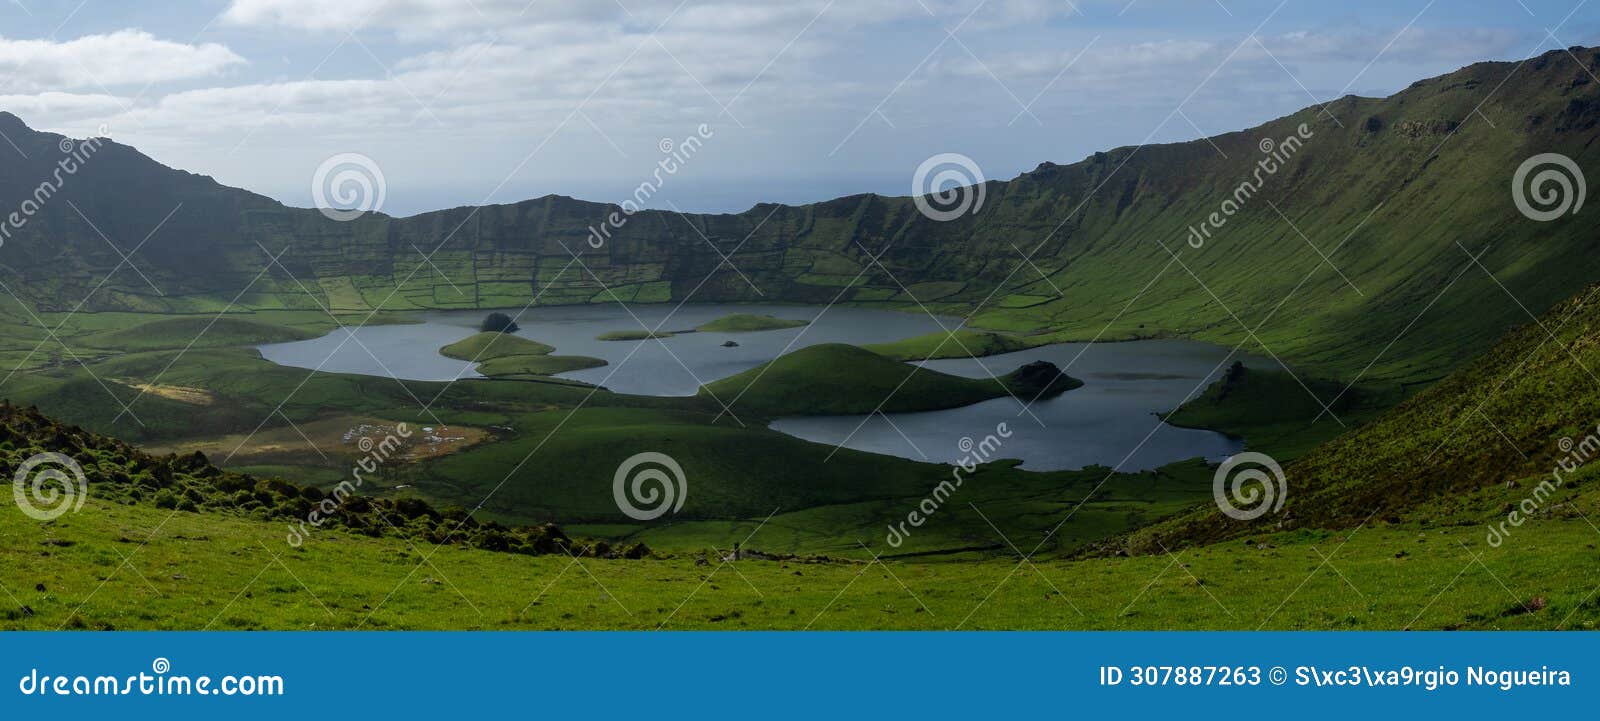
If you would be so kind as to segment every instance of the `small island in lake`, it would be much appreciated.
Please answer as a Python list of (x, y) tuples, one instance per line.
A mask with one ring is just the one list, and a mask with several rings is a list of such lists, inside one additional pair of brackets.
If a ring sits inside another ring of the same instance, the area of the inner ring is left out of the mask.
[(732, 333), (784, 329), (808, 325), (810, 321), (778, 318), (770, 315), (736, 313), (722, 317), (699, 326), (695, 330), (702, 332)]

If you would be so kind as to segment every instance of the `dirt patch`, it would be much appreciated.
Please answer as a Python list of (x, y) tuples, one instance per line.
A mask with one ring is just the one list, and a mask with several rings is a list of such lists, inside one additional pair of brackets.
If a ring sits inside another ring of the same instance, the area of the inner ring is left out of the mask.
[[(343, 468), (365, 455), (391, 435), (399, 438), (398, 422), (357, 416), (342, 416), (309, 422), (262, 429), (254, 434), (239, 434), (197, 439), (146, 449), (155, 454), (202, 452), (218, 464), (235, 465), (276, 464), (325, 466)], [(417, 462), (451, 454), (492, 439), (491, 431), (482, 428), (453, 425), (421, 425), (406, 423), (410, 437), (400, 438), (400, 452), (392, 457), (405, 462)]]
[(419, 461), (447, 455), (487, 440), (490, 436), (489, 432), (483, 429), (468, 426), (436, 425), (421, 426), (406, 424), (410, 437), (400, 438), (398, 424), (380, 421), (358, 423), (345, 431), (340, 440), (346, 453), (353, 456), (363, 455), (390, 436), (399, 437), (403, 450), (397, 457), (406, 461)]
[(117, 383), (145, 393), (191, 405), (202, 406), (209, 406), (215, 402), (215, 396), (210, 392), (204, 389), (191, 387), (143, 383), (127, 379), (114, 379)]

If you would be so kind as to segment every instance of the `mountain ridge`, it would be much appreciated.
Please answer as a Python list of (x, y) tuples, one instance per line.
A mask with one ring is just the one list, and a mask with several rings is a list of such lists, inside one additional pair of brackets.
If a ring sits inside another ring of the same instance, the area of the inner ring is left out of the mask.
[[(40, 310), (215, 312), (236, 295), (242, 309), (300, 308), (355, 312), (609, 302), (746, 301), (865, 304), (970, 315), (973, 326), (1064, 339), (1126, 339), (1167, 333), (1270, 352), (1299, 367), (1331, 377), (1415, 381), (1436, 379), (1515, 324), (1518, 312), (1476, 300), (1506, 286), (1537, 313), (1585, 283), (1582, 218), (1536, 224), (1516, 213), (1506, 186), (1518, 162), (1538, 151), (1563, 152), (1587, 166), (1600, 159), (1597, 88), (1589, 79), (1600, 51), (1556, 51), (1519, 63), (1478, 63), (1377, 100), (1350, 95), (1249, 128), (1191, 141), (1115, 148), (1067, 165), (1046, 163), (1009, 181), (988, 181), (982, 209), (943, 224), (922, 216), (910, 198), (860, 194), (803, 205), (764, 203), (734, 215), (639, 211), (599, 250), (585, 244), (589, 228), (620, 206), (553, 195), (501, 205), (463, 206), (399, 218), (374, 213), (344, 224), (165, 165), (113, 142), (59, 193), (31, 229), (0, 248), (0, 276)], [(1205, 248), (1184, 248), (1188, 228), (1210, 216), (1248, 177), (1266, 139), (1287, 137), (1303, 126), (1312, 136)], [(0, 173), (0, 209), (27, 195), (41, 174), (20, 167)], [(1438, 315), (1455, 319), (1402, 332), (1431, 297), (1455, 284), (1460, 290), (1439, 301)], [(1453, 276), (1469, 247), (1506, 277)], [(129, 258), (152, 282), (123, 270), (90, 292), (135, 247)], [(20, 267), (60, 267), (54, 278), (32, 277)], [(44, 148), (55, 134), (29, 133), (28, 146)], [(1300, 300), (1282, 316), (1270, 310), (1292, 298)]]

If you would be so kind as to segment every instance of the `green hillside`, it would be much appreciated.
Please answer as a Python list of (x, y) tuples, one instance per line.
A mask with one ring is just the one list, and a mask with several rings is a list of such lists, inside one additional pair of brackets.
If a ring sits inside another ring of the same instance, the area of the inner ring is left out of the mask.
[[(87, 481), (92, 478), (92, 492), (101, 502), (145, 506), (175, 511), (215, 513), (274, 523), (298, 544), (317, 532), (347, 531), (370, 537), (426, 537), (437, 543), (524, 554), (571, 553), (641, 557), (649, 552), (642, 546), (613, 550), (607, 543), (574, 543), (555, 525), (508, 527), (493, 522), (481, 523), (461, 509), (438, 510), (416, 498), (373, 498), (366, 478), (354, 473), (330, 491), (222, 470), (201, 454), (154, 456), (119, 441), (59, 423), (30, 408), (21, 408), (0, 400), (0, 466), (14, 472), (45, 453), (74, 462)], [(396, 462), (416, 447), (411, 432), (400, 426), (373, 431), (375, 450), (370, 452), (375, 463)], [(69, 497), (91, 493), (90, 486), (66, 489), (58, 480), (48, 491), (26, 493), (16, 501), (20, 511), (38, 501), (46, 508), (63, 493)], [(44, 467), (65, 471), (58, 461)]]
[(1435, 523), (1509, 510), (1523, 497), (1539, 495), (1538, 513), (1545, 517), (1574, 517), (1576, 502), (1568, 500), (1581, 481), (1544, 486), (1556, 474), (1566, 475), (1600, 453), (1595, 422), (1600, 418), (1600, 379), (1592, 370), (1600, 367), (1600, 285), (1594, 285), (1526, 323), (1465, 367), (1371, 422), (1322, 445), (1284, 468), (1289, 490), (1282, 516), (1270, 514), (1253, 523), (1240, 523), (1207, 508), (1136, 534), (1135, 544), (1157, 541), (1167, 546), (1234, 538), (1287, 524), (1294, 527), (1340, 528), (1419, 514)]

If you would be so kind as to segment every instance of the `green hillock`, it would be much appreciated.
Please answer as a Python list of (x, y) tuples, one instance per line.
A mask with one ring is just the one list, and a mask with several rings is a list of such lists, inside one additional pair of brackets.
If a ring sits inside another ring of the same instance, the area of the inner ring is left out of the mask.
[(957, 407), (1011, 394), (1028, 400), (1038, 395), (1054, 395), (1082, 384), (1062, 374), (1050, 364), (1031, 364), (998, 379), (960, 377), (893, 360), (861, 348), (844, 344), (823, 344), (804, 348), (742, 373), (708, 384), (700, 392), (733, 403), (769, 415), (820, 415), (913, 412)]
[(440, 353), (449, 358), (472, 361), (485, 361), (509, 356), (530, 355), (548, 355), (556, 349), (552, 346), (517, 336), (499, 332), (481, 332), (440, 349)]

